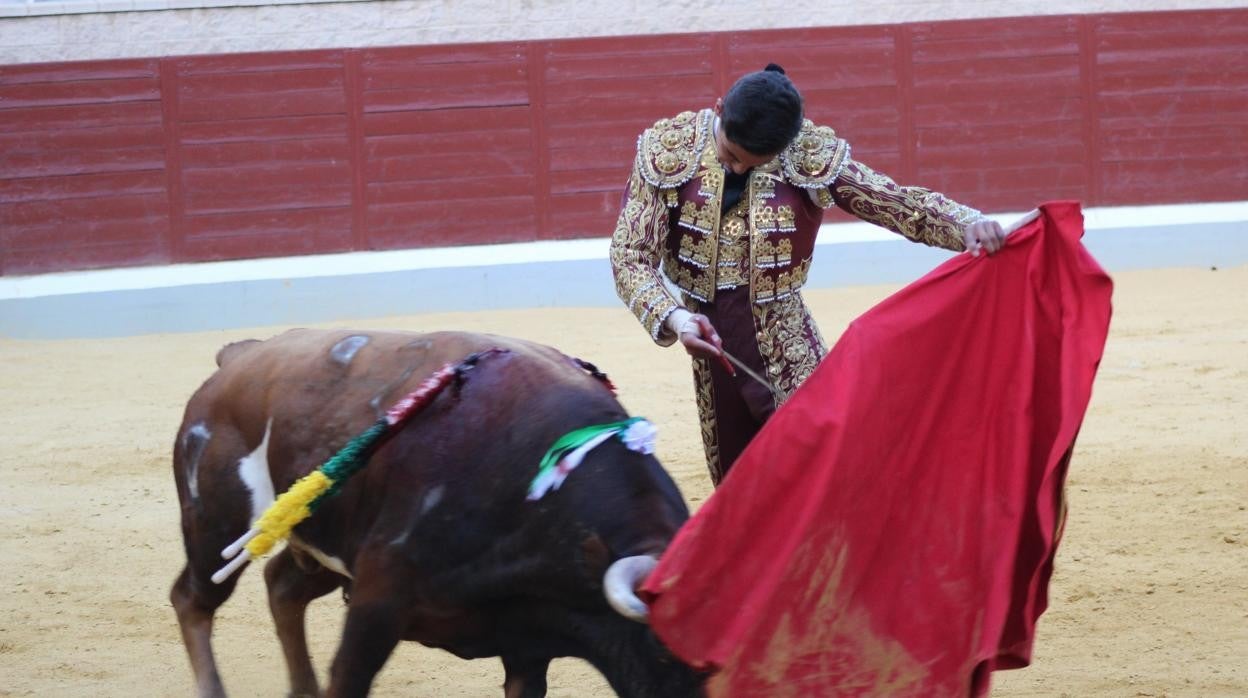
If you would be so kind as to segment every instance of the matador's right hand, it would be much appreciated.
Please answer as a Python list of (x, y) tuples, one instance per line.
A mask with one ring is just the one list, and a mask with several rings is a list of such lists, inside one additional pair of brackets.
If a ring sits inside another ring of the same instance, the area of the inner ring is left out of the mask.
[(692, 356), (717, 360), (723, 364), (730, 374), (736, 373), (722, 352), (722, 340), (706, 315), (692, 313), (683, 309), (676, 309), (668, 319), (669, 326), (677, 335), (686, 352)]

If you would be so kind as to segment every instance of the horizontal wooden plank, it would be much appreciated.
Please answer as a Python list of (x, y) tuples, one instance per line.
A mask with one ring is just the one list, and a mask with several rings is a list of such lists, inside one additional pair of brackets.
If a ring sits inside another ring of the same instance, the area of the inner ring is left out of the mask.
[(668, 75), (695, 75), (712, 76), (713, 66), (710, 55), (704, 50), (690, 49), (686, 54), (677, 56), (634, 51), (624, 52), (601, 50), (586, 54), (566, 57), (556, 57), (547, 53), (543, 76), (545, 85), (549, 88), (578, 83), (585, 80), (598, 80), (612, 78), (644, 78), (659, 79)]
[(305, 162), (290, 164), (280, 164), (265, 162), (243, 163), (233, 167), (202, 169), (184, 169), (182, 173), (183, 186), (189, 191), (214, 192), (231, 192), (241, 189), (269, 188), (274, 189), (297, 188), (307, 186), (331, 186), (337, 184), (349, 189), (350, 164), (341, 160), (324, 162)]
[(365, 91), (403, 89), (423, 89), (431, 86), (458, 87), (472, 87), (488, 90), (499, 84), (519, 83), (527, 84), (528, 76), (527, 61), (512, 59), (503, 62), (491, 61), (421, 65), (417, 70), (410, 64), (387, 63), (382, 66), (366, 65), (361, 77)]
[(1073, 165), (1083, 165), (1087, 147), (1079, 140), (1063, 143), (1038, 143), (1025, 141), (978, 143), (965, 141), (929, 142), (916, 150), (915, 161), (921, 172), (927, 168), (953, 172), (965, 169), (991, 168), (995, 165), (1014, 167), (1024, 164), (1030, 167)]
[(346, 114), (346, 97), (341, 88), (323, 88), (319, 89), (291, 91), (268, 94), (247, 94), (212, 97), (180, 99), (178, 105), (178, 120), (185, 122), (246, 120), (281, 117)]
[(550, 174), (549, 192), (553, 196), (582, 193), (611, 193), (618, 198), (625, 191), (630, 169), (625, 167), (598, 167), (590, 169), (555, 171)]
[(1220, 51), (1233, 52), (1241, 51), (1248, 40), (1248, 29), (1241, 18), (1237, 23), (1224, 26), (1203, 27), (1198, 31), (1193, 31), (1189, 25), (1179, 25), (1160, 30), (1147, 31), (1117, 32), (1099, 29), (1094, 37), (1097, 54), (1106, 55), (1126, 56), (1135, 53), (1162, 52), (1176, 54), (1216, 52)]
[(366, 180), (370, 182), (423, 181), (434, 179), (453, 180), (475, 178), (488, 173), (501, 176), (516, 175), (535, 176), (535, 164), (530, 152), (483, 151), (468, 159), (461, 154), (423, 155), (368, 159), (365, 165)]
[(233, 53), (187, 56), (170, 59), (178, 76), (185, 77), (214, 74), (241, 75), (254, 72), (309, 70), (342, 66), (345, 61), (345, 52), (341, 50), (307, 50), (255, 53)]
[(477, 86), (463, 85), (435, 86), (419, 88), (368, 91), (362, 97), (364, 111), (368, 113), (449, 109), (482, 108), (513, 106), (525, 106), (529, 104), (528, 82), (515, 81), (491, 85), (487, 91)]
[(806, 117), (817, 124), (825, 124), (838, 129), (857, 120), (865, 119), (873, 124), (883, 121), (895, 126), (901, 119), (900, 104), (901, 95), (896, 85), (882, 85), (871, 87), (859, 87), (843, 90), (812, 90), (804, 92)]
[(983, 36), (942, 40), (915, 41), (913, 53), (916, 68), (927, 69), (943, 63), (959, 63), (967, 61), (1002, 60), (1024, 60), (1037, 57), (1048, 58), (1065, 56), (1076, 60), (1080, 50), (1079, 33), (1073, 27), (1061, 33), (1032, 35), (1022, 38), (1011, 36)]
[(108, 104), (130, 102), (153, 101), (161, 99), (159, 85), (155, 80), (146, 78), (123, 79), (10, 85), (0, 85), (0, 114), (4, 114), (10, 110), (70, 105)]
[(7, 221), (6, 227), (13, 226), (17, 228), (64, 225), (69, 226), (88, 226), (122, 221), (127, 222), (141, 221), (154, 217), (168, 216), (168, 198), (162, 193), (122, 194), (107, 197), (58, 200), (17, 202), (3, 205), (4, 213), (0, 218)]
[(1112, 142), (1130, 143), (1135, 141), (1165, 140), (1190, 138), (1221, 141), (1225, 144), (1248, 142), (1248, 123), (1242, 120), (1223, 123), (1180, 125), (1154, 120), (1150, 122), (1130, 127), (1124, 126), (1110, 128), (1106, 124), (1102, 124), (1099, 130), (1100, 136), (1099, 149), (1104, 149)]
[(536, 210), (532, 197), (513, 197), (482, 200), (462, 200), (446, 202), (422, 202), (388, 206), (368, 206), (365, 216), (365, 226), (370, 247), (376, 249), (492, 243), (537, 239)]
[(352, 241), (349, 218), (345, 225), (333, 226), (333, 218), (324, 220), (316, 227), (307, 231), (230, 237), (190, 238), (184, 241), (180, 249), (182, 257), (177, 261), (191, 261), (200, 262), (333, 253), (350, 251)]
[(1248, 113), (1248, 90), (1237, 92), (1218, 90), (1196, 92), (1154, 93), (1134, 95), (1100, 95), (1098, 101), (1098, 113), (1104, 118), (1130, 116), (1151, 115), (1164, 120), (1186, 115), (1190, 116), (1236, 114), (1242, 117)]
[(549, 152), (575, 150), (597, 159), (618, 157), (623, 153), (625, 158), (630, 158), (636, 147), (637, 139), (642, 130), (649, 125), (630, 122), (613, 122), (582, 123), (579, 127), (573, 124), (550, 125), (546, 130), (546, 144)]
[(7, 252), (20, 250), (39, 251), (51, 255), (75, 255), (78, 250), (114, 246), (150, 247), (164, 250), (169, 230), (169, 220), (166, 211), (154, 211), (149, 215), (138, 217), (108, 218), (104, 217), (78, 217), (34, 225), (7, 226), (0, 237)]
[(1024, 123), (1010, 121), (1001, 123), (985, 124), (970, 122), (924, 125), (915, 129), (916, 143), (920, 149), (930, 145), (945, 143), (969, 143), (977, 147), (991, 147), (995, 144), (1006, 145), (1028, 143), (1038, 146), (1083, 143), (1084, 120), (1080, 114), (1069, 118), (1056, 117), (1049, 120)]
[(439, 134), (465, 132), (477, 132), (498, 129), (530, 129), (532, 124), (532, 116), (527, 105), (476, 108), (448, 109), (424, 111), (365, 113), (362, 120), (362, 129), (365, 137), (405, 134)]
[(145, 193), (164, 194), (167, 182), (166, 173), (162, 170), (149, 171), (123, 172), (110, 171), (103, 173), (53, 177), (44, 176), (25, 178), (0, 178), (0, 202), (43, 201), (77, 198), (96, 198)]
[[(992, 85), (996, 87), (1012, 86), (1015, 92), (1031, 87), (1037, 93), (1045, 92), (1055, 86), (1080, 84), (1080, 62), (1077, 54), (1057, 56), (1024, 56), (1015, 58), (981, 59), (936, 63), (913, 67), (913, 82), (916, 90), (933, 90), (942, 88), (955, 95), (971, 84)], [(917, 99), (932, 99), (927, 92)]]
[(8, 133), (0, 133), (0, 162), (5, 154), (18, 152), (36, 153), (90, 149), (95, 150), (121, 150), (139, 147), (147, 147), (163, 144), (163, 129), (160, 123), (132, 124), (94, 128), (80, 128)]
[(365, 199), (368, 205), (386, 206), (425, 201), (474, 200), (492, 198), (536, 197), (536, 180), (530, 175), (493, 175), (483, 174), (483, 176), (448, 179), (435, 178), (420, 181), (370, 182), (367, 186)]
[(329, 114), (305, 116), (281, 116), (266, 118), (229, 121), (195, 122), (178, 124), (180, 144), (232, 143), (255, 143), (326, 138), (345, 138), (347, 133), (347, 118), (345, 114)]
[(635, 141), (621, 141), (610, 148), (597, 148), (590, 150), (579, 148), (566, 148), (552, 149), (548, 152), (549, 162), (551, 172), (575, 172), (590, 168), (610, 167), (617, 170), (627, 171), (631, 168), (636, 151)]
[(278, 166), (263, 164), (230, 168), (183, 170), (182, 187), (185, 209), (188, 214), (223, 213), (233, 211), (332, 207), (351, 205), (351, 182), (349, 165), (346, 161)]
[(578, 123), (583, 125), (603, 121), (610, 122), (625, 121), (638, 124), (638, 132), (662, 118), (667, 118), (689, 109), (714, 106), (716, 94), (708, 85), (696, 92), (678, 96), (666, 95), (647, 100), (636, 99), (619, 101), (597, 100), (586, 100), (575, 105), (567, 104), (558, 109), (548, 109), (543, 112), (547, 125), (558, 126)]
[(1149, 72), (1131, 71), (1124, 74), (1102, 71), (1097, 74), (1097, 93), (1104, 96), (1117, 95), (1138, 95), (1154, 93), (1172, 93), (1214, 91), (1248, 91), (1248, 63), (1240, 62), (1223, 68), (1210, 70), (1195, 70), (1188, 67), (1180, 67), (1164, 72)]
[(247, 73), (209, 74), (183, 78), (177, 82), (179, 99), (183, 101), (190, 99), (207, 99), (259, 94), (268, 95), (279, 93), (325, 90), (342, 90), (345, 79), (343, 66), (329, 66), (321, 68), (275, 71), (260, 71)]
[(1064, 36), (1078, 31), (1081, 18), (1075, 15), (1059, 15), (1053, 16), (1032, 15), (1025, 17), (987, 18), (907, 24), (904, 28), (911, 33), (913, 43), (917, 47), (925, 43), (954, 42), (967, 39), (1012, 40), (1023, 42), (1032, 37), (1059, 35)]
[(252, 165), (280, 166), (317, 163), (336, 163), (349, 161), (352, 155), (352, 149), (347, 138), (343, 135), (330, 137), (258, 142), (239, 142), (192, 144), (183, 145), (180, 150), (180, 162), (183, 170), (210, 168), (229, 168)]
[(4, 275), (38, 274), (64, 271), (68, 269), (83, 270), (165, 264), (171, 261), (167, 246), (159, 247), (159, 237), (154, 235), (149, 239), (133, 242), (94, 246), (72, 245), (51, 249), (42, 247), (6, 249), (3, 254), (3, 271)]
[(1248, 161), (1242, 154), (1226, 157), (1194, 159), (1173, 159), (1146, 161), (1110, 162), (1102, 164), (1101, 188), (1109, 199), (1116, 201), (1128, 200), (1142, 192), (1169, 201), (1176, 191), (1191, 201), (1204, 201), (1224, 199), (1237, 200), (1248, 198), (1248, 178), (1243, 177)]
[(239, 188), (225, 191), (209, 190), (188, 190), (184, 196), (184, 210), (187, 215), (196, 215), (251, 211), (332, 208), (351, 206), (351, 189), (337, 184), (316, 184), (296, 187), (269, 187)]
[(1214, 71), (1225, 69), (1235, 72), (1242, 70), (1242, 48), (1208, 47), (1197, 50), (1174, 49), (1161, 45), (1150, 50), (1111, 52), (1098, 52), (1096, 56), (1097, 74), (1114, 75), (1148, 73), (1160, 74), (1172, 71)]
[(85, 61), (50, 63), (0, 65), (0, 85), (38, 84), (143, 78), (154, 78), (158, 76), (159, 59), (123, 59), (103, 61)]
[[(1228, 145), (1248, 137), (1248, 123), (1240, 126), (1229, 126), (1211, 129), (1184, 129), (1179, 133), (1164, 137), (1123, 137), (1120, 132), (1111, 137), (1102, 134), (1099, 152), (1101, 161), (1108, 162), (1139, 160), (1224, 157), (1229, 152)], [(1248, 167), (1242, 175), (1248, 179)], [(1248, 162), (1248, 153), (1242, 157)]]
[[(648, 101), (656, 91), (655, 82), (651, 79), (609, 78), (597, 78), (557, 87), (552, 86), (546, 90), (547, 107), (554, 109), (577, 109), (579, 105), (605, 102), (609, 104), (629, 100)], [(713, 94), (713, 85), (706, 75), (670, 75), (663, 78), (663, 90), (675, 94), (686, 95), (688, 99), (697, 94)]]
[(611, 234), (618, 219), (621, 202), (619, 192), (589, 192), (551, 196), (552, 227), (549, 237), (605, 237)]
[[(277, 236), (317, 235), (326, 230), (350, 231), (351, 211), (348, 206), (307, 209), (267, 210), (255, 211), (233, 211), (220, 213), (192, 215), (186, 217), (184, 223), (187, 239), (206, 242), (214, 239)], [(306, 246), (304, 252), (314, 252), (316, 247)]]
[(161, 104), (157, 101), (142, 101), (111, 104), (97, 104), (41, 107), (12, 110), (4, 113), (4, 118), (0, 120), (0, 133), (35, 132), (44, 132), (62, 129), (80, 129), (139, 124), (161, 124)]
[(53, 177), (95, 173), (146, 170), (163, 170), (165, 165), (165, 154), (163, 148), (149, 147), (108, 150), (52, 150), (32, 153), (21, 151), (0, 153), (0, 181), (12, 178)]
[[(1235, 112), (1209, 112), (1197, 110), (1182, 112), (1166, 113), (1164, 123), (1171, 128), (1196, 128), (1243, 124), (1242, 114)], [(1098, 130), (1102, 133), (1111, 133), (1119, 131), (1132, 131), (1156, 125), (1159, 120), (1156, 112), (1146, 112), (1144, 113), (1122, 114), (1109, 113), (1100, 115), (1098, 122)]]
[(918, 169), (914, 182), (907, 183), (932, 189), (953, 197), (965, 204), (978, 207), (976, 199), (995, 191), (1011, 190), (1036, 192), (1040, 197), (1051, 198), (1048, 192), (1055, 188), (1076, 187), (1086, 186), (1087, 170), (1082, 162), (1059, 164), (1031, 164), (1013, 165), (984, 162), (981, 167), (969, 167), (955, 170), (947, 166), (932, 166)]
[(1077, 119), (1083, 114), (1084, 100), (1069, 97), (1061, 100), (1052, 100), (1043, 95), (1038, 95), (1006, 101), (977, 101), (971, 106), (959, 100), (951, 100), (916, 104), (914, 111), (915, 126), (921, 128), (931, 125), (940, 125), (960, 123), (979, 123), (986, 124), (1047, 122), (1056, 119)]
[(457, 154), (471, 157), (483, 151), (502, 151), (510, 153), (522, 153), (531, 156), (533, 151), (532, 136), (528, 129), (499, 130), (476, 131), (459, 134), (404, 134), (366, 138), (364, 145), (365, 158), (370, 159), (403, 156), (425, 156)]
[[(1012, 113), (1019, 111), (1013, 107), (1020, 102), (1027, 104), (1027, 110), (1060, 108), (1072, 102), (1076, 102), (1076, 107), (1083, 108), (1078, 102), (1086, 94), (1083, 86), (1075, 79), (1065, 76), (1057, 78), (1024, 81), (1004, 79), (972, 83), (950, 84), (943, 88), (937, 83), (915, 88), (912, 92), (915, 102), (929, 107), (933, 105), (951, 106), (960, 108), (965, 118), (975, 118), (975, 114), (987, 106), (995, 112)], [(1036, 100), (1037, 95), (1043, 95), (1043, 100)]]

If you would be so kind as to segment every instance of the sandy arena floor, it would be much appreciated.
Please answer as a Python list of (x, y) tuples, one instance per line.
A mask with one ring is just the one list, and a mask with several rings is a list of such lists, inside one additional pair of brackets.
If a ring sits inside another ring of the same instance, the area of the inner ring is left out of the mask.
[[(1068, 480), (1070, 515), (1051, 590), (1051, 608), (1040, 621), (1033, 667), (996, 675), (997, 696), (1248, 696), (1248, 341), (1248, 267), (1219, 270), (1166, 270), (1118, 274), (1112, 334)], [(227, 340), (274, 335), (283, 328), (87, 341), (0, 341), (0, 567), (7, 592), (0, 597), (0, 696), (184, 696), (191, 692), (191, 676), (166, 594), (183, 561), (169, 453), (185, 400), (214, 367), (213, 355)], [(623, 308), (426, 315), (357, 323), (358, 328), (468, 329), (520, 336), (545, 342), (598, 364), (615, 379), (626, 407), (661, 426), (659, 454), (695, 508), (708, 494), (686, 360), (678, 349), (657, 350)], [(216, 646), (226, 685), (237, 696), (283, 696), (286, 678), (256, 570), (252, 569), (218, 617)], [(495, 660), (468, 662), (408, 643), (394, 655), (376, 683), (376, 696), (501, 696), (502, 666)], [(826, 336), (833, 340), (846, 323), (896, 287), (870, 287), (808, 293)], [(331, 596), (313, 605), (310, 621), (313, 654), (322, 675), (332, 656), (342, 615), (341, 599)], [(585, 664), (563, 659), (552, 670), (550, 695), (571, 698), (612, 694)]]

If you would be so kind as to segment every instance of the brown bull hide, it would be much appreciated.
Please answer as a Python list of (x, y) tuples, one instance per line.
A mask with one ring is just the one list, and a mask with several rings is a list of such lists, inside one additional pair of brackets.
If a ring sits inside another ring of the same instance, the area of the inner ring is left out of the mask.
[(304, 635), (304, 612), (309, 601), (344, 587), (349, 597), (342, 641), (330, 670), (328, 696), (362, 696), (399, 640), (410, 639), (468, 658), (500, 656), (506, 669), (506, 697), (545, 696), (547, 664), (556, 656), (581, 656), (601, 671), (620, 696), (698, 695), (700, 678), (669, 655), (647, 628), (609, 610), (601, 585), (607, 565), (624, 557), (659, 554), (689, 514), (677, 489), (655, 458), (629, 450), (615, 438), (594, 449), (560, 489), (537, 501), (526, 501), (527, 488), (546, 449), (567, 431), (628, 416), (605, 385), (557, 350), (514, 339), (462, 333), (419, 334), (297, 330), (266, 341), (233, 343), (218, 352), (218, 369), (190, 399), (174, 445), (174, 465), (188, 562), (170, 592), (201, 696), (224, 694), (210, 646), (213, 615), (234, 589), (240, 571), (217, 586), (209, 578), (223, 564), (221, 554), (283, 490), (325, 461), (436, 370), (487, 348), (504, 350), (484, 357), (376, 450), (367, 467), (295, 529), (289, 545), (264, 567), (269, 599), (295, 694), (319, 694)]

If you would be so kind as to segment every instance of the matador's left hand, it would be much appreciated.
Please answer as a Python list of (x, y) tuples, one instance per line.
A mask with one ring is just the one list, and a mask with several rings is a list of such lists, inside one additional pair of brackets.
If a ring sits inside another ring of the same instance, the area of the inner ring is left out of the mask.
[(1006, 235), (1000, 224), (993, 220), (987, 219), (981, 219), (968, 225), (963, 231), (963, 239), (966, 250), (974, 256), (978, 256), (981, 250), (986, 250), (988, 254), (993, 254), (1004, 246)]

